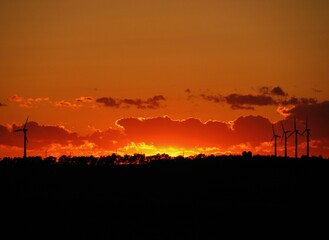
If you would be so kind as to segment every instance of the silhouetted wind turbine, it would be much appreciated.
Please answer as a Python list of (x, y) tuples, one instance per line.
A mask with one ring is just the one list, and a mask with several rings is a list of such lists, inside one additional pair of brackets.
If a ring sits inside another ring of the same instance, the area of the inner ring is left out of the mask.
[(275, 134), (275, 132), (273, 124), (272, 123), (272, 127), (273, 135), (271, 141), (274, 140), (274, 155), (276, 158), (277, 154), (277, 138), (281, 136)]
[(298, 158), (298, 135), (303, 135), (297, 130), (296, 123), (296, 118), (294, 118), (294, 129), (290, 134), (288, 137), (293, 136), (291, 135), (295, 134), (295, 158)]
[(306, 121), (305, 129), (302, 134), (303, 135), (306, 131), (307, 136), (306, 134), (307, 140), (307, 150), (306, 155), (308, 159), (309, 157), (309, 139), (311, 135), (310, 133), (310, 129), (308, 127), (308, 118), (307, 116)]
[(26, 146), (27, 140), (26, 133), (28, 129), (26, 128), (27, 126), (28, 121), (29, 117), (30, 116), (28, 116), (24, 125), (23, 128), (15, 130), (15, 132), (17, 132), (22, 131), (24, 134), (24, 159), (26, 159)]
[(286, 159), (287, 155), (287, 140), (288, 136), (286, 135), (291, 131), (289, 130), (285, 130), (282, 122), (281, 121), (282, 131), (282, 137), (281, 142), (284, 137), (284, 156)]

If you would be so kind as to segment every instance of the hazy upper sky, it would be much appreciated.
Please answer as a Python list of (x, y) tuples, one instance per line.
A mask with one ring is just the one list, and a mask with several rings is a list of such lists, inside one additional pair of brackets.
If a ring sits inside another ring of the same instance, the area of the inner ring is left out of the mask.
[[(137, 1), (77, 0), (29, 0), (1, 0), (0, 5), (0, 124), (23, 123), (29, 113), (32, 120), (41, 124), (61, 126), (80, 134), (90, 134), (96, 129), (116, 128), (115, 120), (129, 117), (155, 117), (167, 115), (172, 119), (196, 118), (204, 122), (209, 120), (232, 121), (241, 116), (261, 115), (273, 122), (285, 118), (278, 111), (282, 101), (297, 98), (315, 99), (319, 102), (328, 100), (329, 86), (329, 1), (289, 0), (235, 0), (225, 1), (205, 0), (171, 1), (141, 0)], [(274, 103), (259, 103), (257, 99), (250, 99), (264, 94), (264, 87), (269, 90), (265, 95), (278, 86), (283, 92)], [(284, 104), (288, 109), (294, 107), (296, 103)], [(231, 94), (237, 94), (237, 98), (232, 98)]]

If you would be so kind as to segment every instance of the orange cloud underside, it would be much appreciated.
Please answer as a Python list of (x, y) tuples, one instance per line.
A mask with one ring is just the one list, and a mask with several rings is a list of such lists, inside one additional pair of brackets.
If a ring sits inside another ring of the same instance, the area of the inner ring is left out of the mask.
[[(146, 118), (126, 118), (118, 120), (117, 124), (122, 129), (109, 129), (105, 131), (96, 131), (90, 135), (82, 136), (57, 126), (43, 126), (33, 122), (28, 122), (28, 155), (52, 155), (57, 157), (64, 155), (104, 156), (114, 153), (122, 155), (139, 153), (147, 155), (166, 154), (173, 156), (183, 155), (188, 156), (199, 154), (213, 154), (217, 155), (230, 154), (240, 154), (244, 151), (251, 151), (255, 154), (273, 155), (273, 148), (271, 123), (268, 119), (258, 116), (239, 117), (230, 124), (223, 122), (214, 121), (202, 122), (197, 119), (173, 120), (168, 117)], [(23, 136), (20, 132), (12, 132), (20, 126), (13, 125), (9, 127), (0, 127), (1, 137), (0, 135), (1, 156), (22, 156)], [(328, 140), (324, 139), (312, 139), (310, 143), (311, 147), (311, 154), (329, 156), (329, 150), (326, 146)], [(300, 137), (299, 144), (300, 155), (305, 154), (306, 148), (305, 137)], [(294, 152), (294, 139), (290, 138), (288, 144), (288, 152), (292, 157)], [(278, 141), (278, 154), (283, 156), (283, 144)], [(282, 123), (291, 128), (292, 122), (286, 119)], [(275, 128), (277, 132), (281, 129), (279, 122)], [(301, 130), (304, 124), (300, 122), (298, 126)], [(318, 134), (317, 129), (313, 128), (314, 134)]]

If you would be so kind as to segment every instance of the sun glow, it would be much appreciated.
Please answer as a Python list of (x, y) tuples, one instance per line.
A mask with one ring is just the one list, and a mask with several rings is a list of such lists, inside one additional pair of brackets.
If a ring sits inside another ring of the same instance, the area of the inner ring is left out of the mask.
[(132, 155), (136, 153), (139, 153), (144, 154), (147, 156), (155, 155), (164, 153), (174, 157), (175, 156), (177, 156), (182, 155), (182, 156), (190, 154), (192, 155), (195, 153), (192, 151), (186, 151), (186, 149), (177, 147), (169, 146), (167, 146), (157, 147), (152, 144), (147, 144), (143, 142), (139, 143), (131, 142), (126, 146), (122, 148), (118, 149), (118, 153)]
[(184, 157), (199, 155), (197, 154), (216, 155), (220, 155), (229, 154), (233, 153), (230, 151), (226, 151), (218, 149), (220, 148), (215, 147), (207, 148), (197, 147), (191, 148), (187, 148), (175, 146), (156, 146), (152, 144), (147, 144), (144, 142), (138, 143), (132, 142), (122, 148), (117, 149), (117, 153), (121, 155), (126, 155), (124, 154), (132, 155), (136, 153), (145, 154), (146, 156), (150, 156), (160, 154), (168, 154), (168, 155), (173, 157), (180, 156), (186, 156)]

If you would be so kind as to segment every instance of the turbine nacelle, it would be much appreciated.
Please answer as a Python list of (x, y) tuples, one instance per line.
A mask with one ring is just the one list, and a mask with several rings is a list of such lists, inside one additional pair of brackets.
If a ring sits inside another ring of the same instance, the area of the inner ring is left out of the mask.
[(290, 132), (290, 130), (285, 130), (284, 127), (283, 123), (281, 121), (282, 133), (285, 134), (286, 134)]
[(282, 132), (281, 141), (281, 143), (284, 137), (286, 139), (287, 138), (287, 134), (292, 131), (288, 130), (285, 130), (284, 127), (283, 123), (281, 121)]
[(302, 135), (299, 131), (296, 126), (296, 118), (294, 118), (294, 130), (292, 131), (291, 132), (288, 136), (288, 138), (294, 134), (301, 135)]
[(305, 129), (302, 133), (303, 136), (305, 132), (310, 136), (311, 136), (310, 131), (310, 129), (308, 127), (308, 118), (306, 118), (305, 127)]

